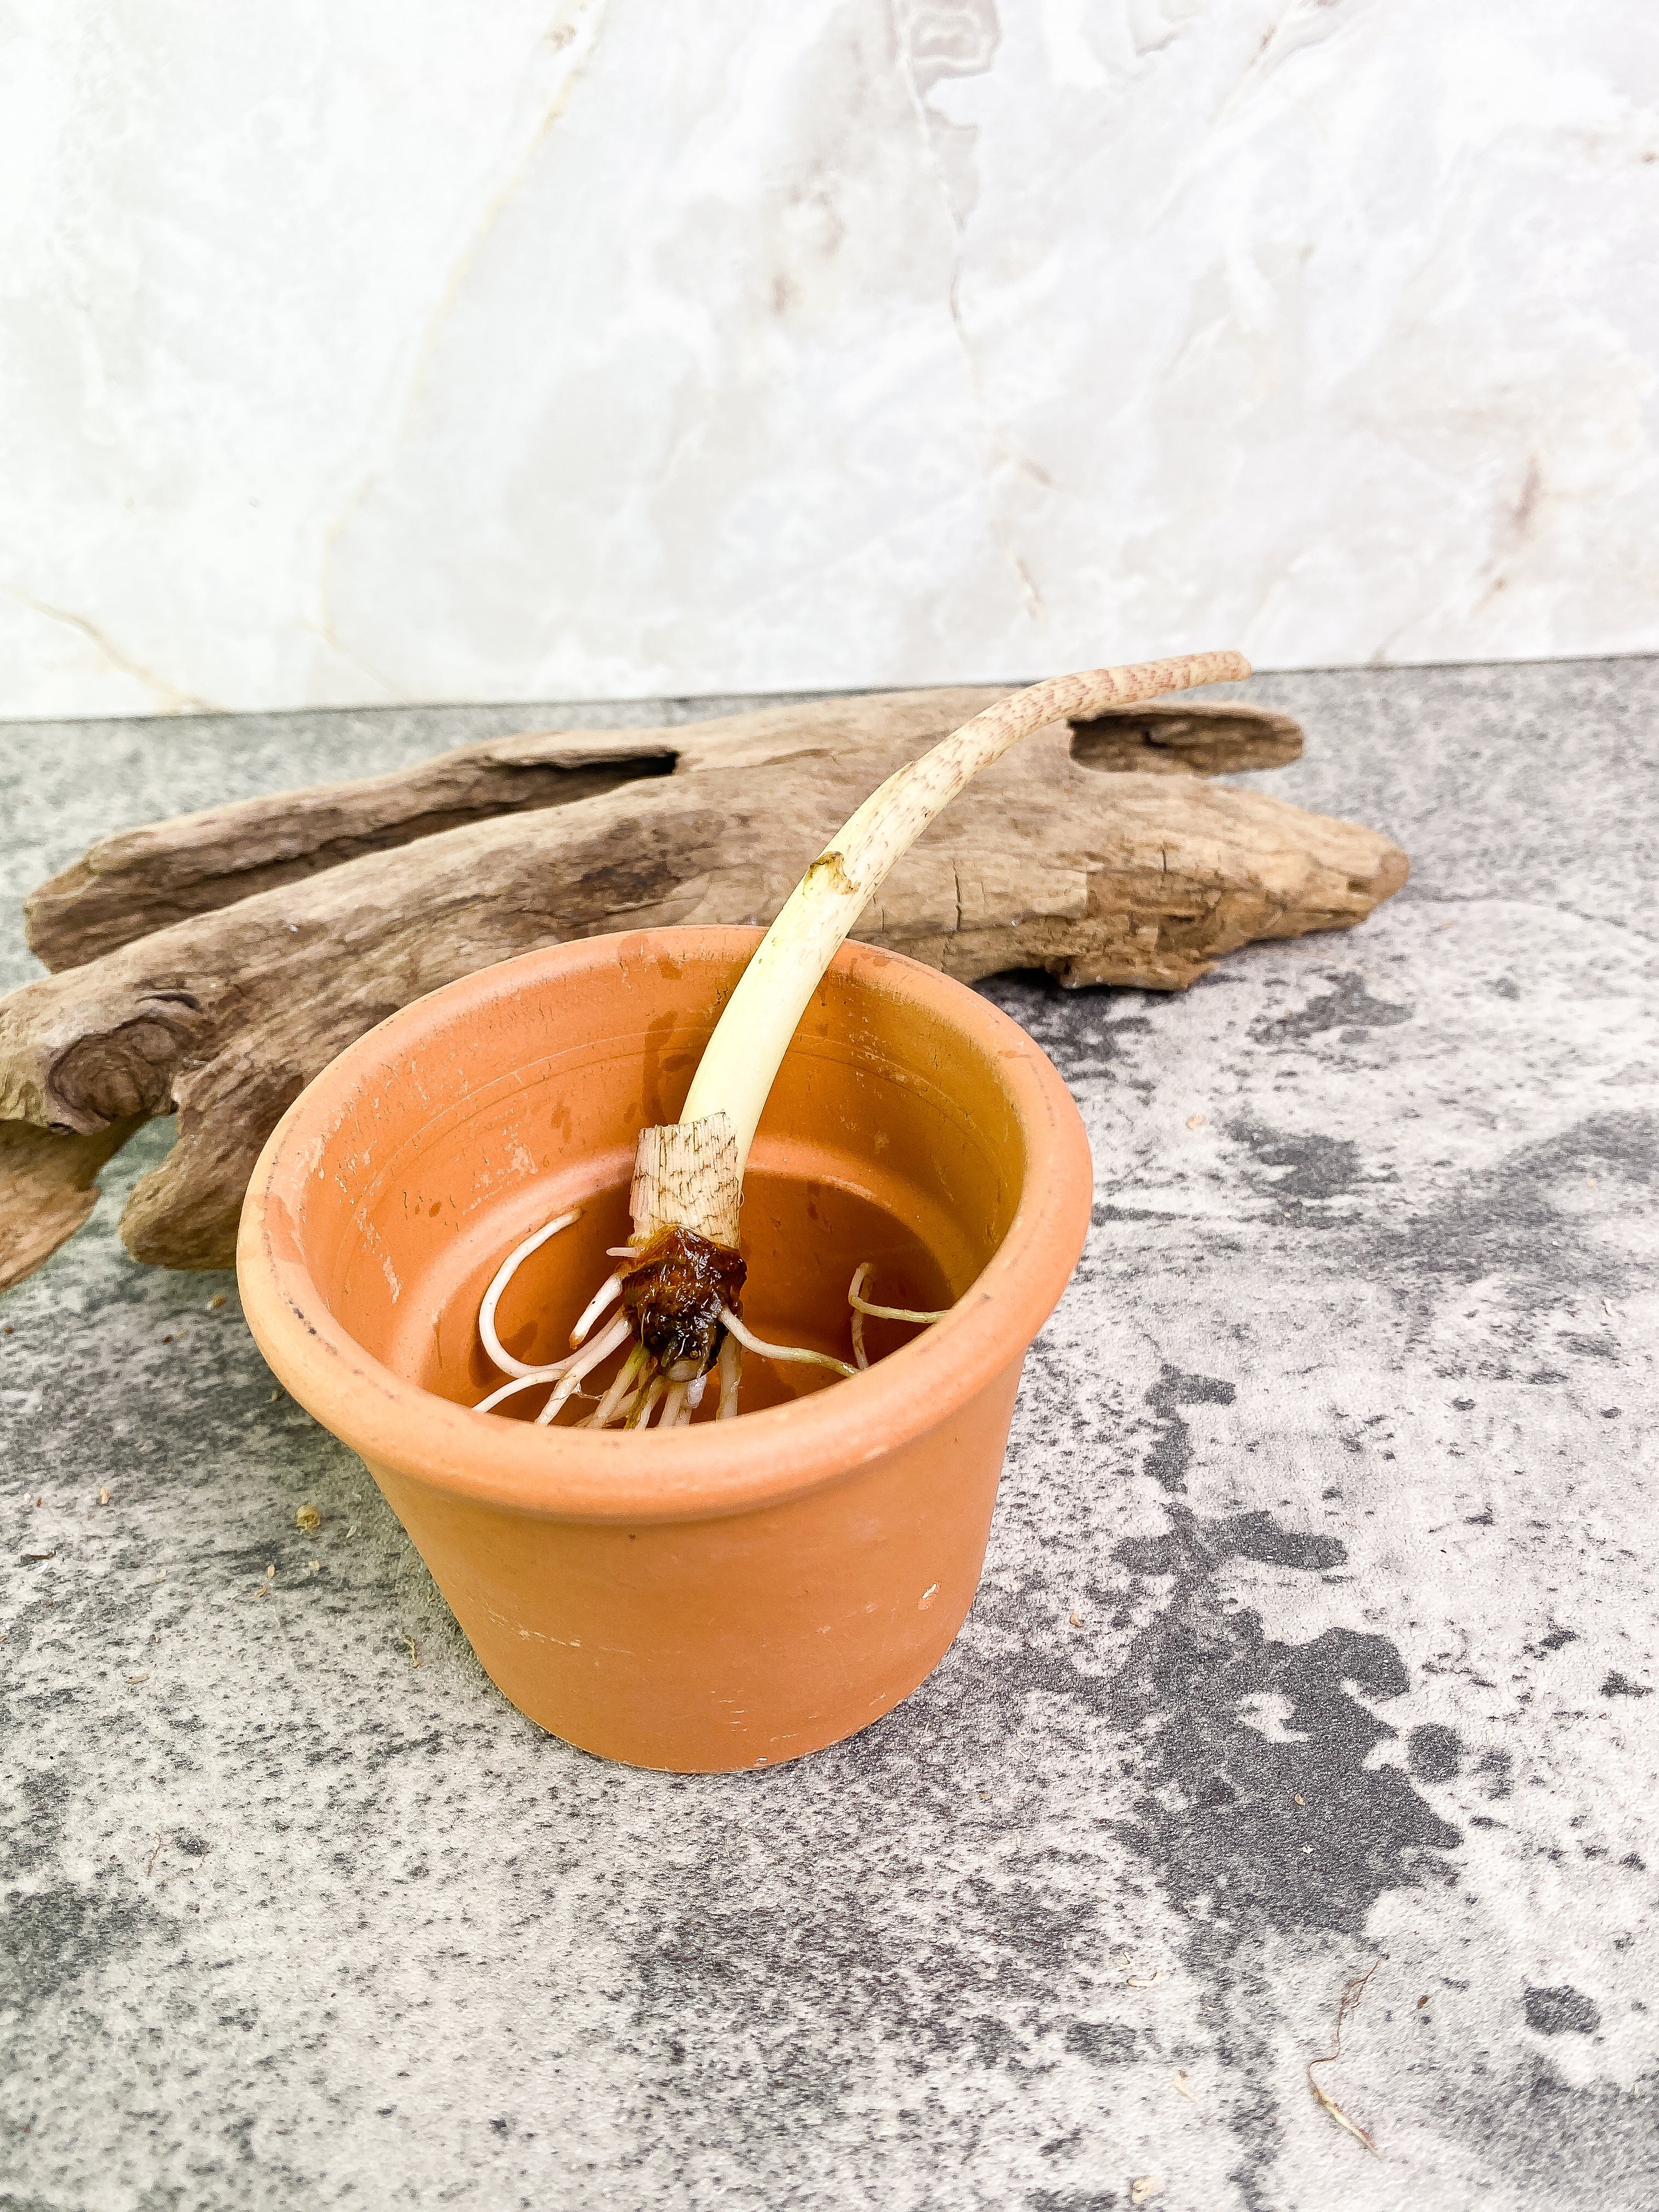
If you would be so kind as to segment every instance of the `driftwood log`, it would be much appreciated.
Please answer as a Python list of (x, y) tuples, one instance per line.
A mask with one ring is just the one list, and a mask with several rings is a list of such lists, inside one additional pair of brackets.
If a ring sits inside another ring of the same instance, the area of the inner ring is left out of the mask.
[[(164, 927), (361, 857), (486, 818), (580, 802), (639, 780), (787, 757), (830, 744), (843, 749), (915, 731), (921, 744), (1006, 694), (1000, 689), (912, 694), (763, 711), (671, 730), (538, 733), (486, 741), (381, 777), (343, 781), (225, 805), (109, 836), (28, 896), (24, 909), (28, 948), (51, 970), (76, 966)], [(1142, 703), (1077, 729), (1073, 757), (1096, 771), (1210, 775), (1279, 766), (1300, 757), (1302, 733), (1292, 718), (1250, 706)]]
[[(177, 1112), (178, 1139), (166, 1162), (135, 1186), (121, 1228), (135, 1258), (180, 1268), (230, 1265), (242, 1195), (264, 1139), (298, 1091), (352, 1040), (398, 1007), (461, 975), (538, 945), (623, 927), (769, 921), (810, 859), (874, 785), (1001, 690), (891, 695), (780, 708), (667, 730), (562, 732), (489, 741), (396, 775), (221, 807), (105, 839), (28, 901), (29, 943), (55, 974), (0, 1000), (0, 1288), (31, 1269), (87, 1216), (101, 1163), (149, 1116)], [(1353, 926), (1406, 880), (1406, 855), (1378, 833), (1204, 778), (1295, 758), (1302, 740), (1294, 721), (1256, 708), (1182, 703), (1134, 708), (1032, 736), (971, 786), (896, 868), (856, 933), (970, 981), (1009, 967), (1042, 966), (1065, 981), (1182, 989), (1245, 941)]]

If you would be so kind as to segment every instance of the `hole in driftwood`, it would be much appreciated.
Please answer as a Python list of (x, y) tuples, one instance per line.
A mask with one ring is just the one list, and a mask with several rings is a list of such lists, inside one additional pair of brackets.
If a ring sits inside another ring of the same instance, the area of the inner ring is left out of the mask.
[(509, 814), (578, 803), (637, 781), (672, 775), (678, 756), (671, 751), (571, 767), (545, 763), (497, 767), (488, 784), (464, 804), (438, 806), (387, 823), (351, 831), (317, 844), (301, 857), (238, 872), (241, 896), (374, 852), (393, 849), (468, 823)]
[(1303, 734), (1292, 718), (1259, 708), (1206, 704), (1200, 709), (1152, 704), (1092, 720), (1073, 722), (1070, 756), (1079, 767), (1103, 773), (1149, 772), (1211, 775), (1280, 766), (1300, 757)]

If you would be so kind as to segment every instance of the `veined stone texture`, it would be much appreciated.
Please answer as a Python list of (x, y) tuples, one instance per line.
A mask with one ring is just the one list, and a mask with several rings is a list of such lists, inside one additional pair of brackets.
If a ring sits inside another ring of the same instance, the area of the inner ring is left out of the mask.
[(261, 9), (17, 0), (0, 88), (0, 714), (43, 717), (416, 701), (596, 698), (969, 681), (1228, 643), (1268, 667), (1625, 653), (1659, 647), (1659, 480), (1653, 429), (1659, 317), (1659, 23), (1616, 0), (765, 0), (738, 9), (705, 0), (372, 0)]

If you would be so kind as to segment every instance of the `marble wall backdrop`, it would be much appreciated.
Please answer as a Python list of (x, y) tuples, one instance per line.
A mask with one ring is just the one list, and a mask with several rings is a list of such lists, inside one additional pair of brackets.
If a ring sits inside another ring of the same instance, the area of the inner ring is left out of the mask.
[(419, 699), (505, 700), (797, 689), (1012, 676), (1121, 655), (1233, 642), (1266, 666), (1612, 653), (1658, 648), (1659, 22), (1633, 0), (599, 0), (11, 1), (1, 97), (0, 714), (40, 716)]

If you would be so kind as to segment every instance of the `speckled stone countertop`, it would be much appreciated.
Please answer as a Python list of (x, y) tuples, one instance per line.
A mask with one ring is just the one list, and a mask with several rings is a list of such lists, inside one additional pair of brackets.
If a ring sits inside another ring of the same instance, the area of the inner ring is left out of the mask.
[[(1659, 2204), (1653, 1498), (1656, 663), (1282, 676), (1247, 688), (1305, 719), (1309, 757), (1265, 787), (1386, 828), (1414, 857), (1410, 886), (1361, 932), (1245, 951), (1186, 996), (1059, 990), (1025, 976), (988, 988), (1049, 1050), (1077, 1095), (1096, 1147), (1097, 1225), (1074, 1285), (1028, 1364), (983, 1587), (967, 1628), (929, 1683), (860, 1739), (763, 1777), (674, 1779), (605, 1765), (543, 1735), (492, 1690), (364, 1471), (273, 1388), (225, 1277), (166, 1277), (127, 1263), (112, 1227), (125, 1188), (168, 1141), (159, 1125), (114, 1165), (94, 1224), (0, 1308), (4, 1716), (0, 2203), (9, 2212), (200, 2212), (270, 2207), (989, 2208), (1014, 2212), (1638, 2208)], [(16, 900), (101, 830), (258, 788), (374, 769), (549, 715), (518, 708), (3, 728), (3, 981), (27, 975)], [(1373, 2157), (1309, 2093), (1346, 1982), (1375, 1968), (1323, 2086), (1377, 2141)]]

